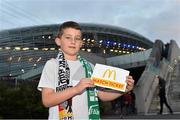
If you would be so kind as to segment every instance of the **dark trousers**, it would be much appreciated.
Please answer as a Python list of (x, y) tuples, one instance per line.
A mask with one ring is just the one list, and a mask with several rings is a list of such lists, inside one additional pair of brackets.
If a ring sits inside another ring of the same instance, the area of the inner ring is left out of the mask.
[(167, 108), (168, 108), (170, 113), (174, 113), (173, 112), (170, 106), (168, 105), (167, 100), (165, 96), (160, 96), (160, 114), (162, 114), (163, 110), (163, 104), (165, 104)]

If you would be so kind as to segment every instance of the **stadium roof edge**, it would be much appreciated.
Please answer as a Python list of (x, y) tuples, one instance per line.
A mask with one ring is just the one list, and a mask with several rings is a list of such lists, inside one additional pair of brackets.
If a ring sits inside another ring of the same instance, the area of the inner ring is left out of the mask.
[[(123, 31), (133, 35), (138, 36), (143, 39), (144, 39), (148, 42), (152, 44), (153, 42), (149, 39), (136, 32), (133, 31), (122, 27), (111, 25), (106, 24), (92, 23), (83, 23), (79, 22), (80, 25), (83, 26), (94, 27), (105, 28), (114, 30)], [(30, 29), (40, 27), (42, 27), (40, 28), (52, 26), (56, 27), (62, 23), (58, 23), (60, 24), (47, 24), (41, 25), (27, 26), (16, 28), (8, 29), (0, 30), (0, 33), (11, 31), (16, 30)]]

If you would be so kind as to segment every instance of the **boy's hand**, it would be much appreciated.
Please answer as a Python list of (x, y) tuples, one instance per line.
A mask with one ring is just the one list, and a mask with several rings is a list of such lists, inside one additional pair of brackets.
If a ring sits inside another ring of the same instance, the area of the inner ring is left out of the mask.
[(134, 87), (134, 81), (132, 77), (133, 76), (127, 76), (126, 79), (127, 84), (125, 92), (127, 92), (131, 91)]
[(85, 89), (86, 91), (86, 88), (90, 87), (94, 87), (94, 82), (89, 78), (82, 78), (79, 82), (75, 87), (77, 94), (81, 94)]

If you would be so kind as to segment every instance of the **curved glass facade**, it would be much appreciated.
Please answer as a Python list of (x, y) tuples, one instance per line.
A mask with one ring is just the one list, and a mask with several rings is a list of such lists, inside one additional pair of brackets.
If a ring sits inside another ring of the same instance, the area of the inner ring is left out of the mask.
[[(56, 57), (58, 49), (54, 42), (55, 37), (58, 29), (58, 24), (54, 25), (37, 26), (0, 31), (0, 78), (9, 77), (13, 77), (21, 75), (25, 73), (30, 70), (43, 66), (48, 59)], [(132, 31), (126, 30), (127, 29), (117, 27), (104, 25), (94, 24), (86, 24), (80, 23), (83, 33), (83, 38), (84, 44), (81, 50), (90, 53), (95, 53), (99, 56), (107, 58), (108, 57), (116, 56), (124, 54), (130, 54), (136, 52), (145, 50), (151, 48), (153, 43), (149, 40), (141, 35)]]

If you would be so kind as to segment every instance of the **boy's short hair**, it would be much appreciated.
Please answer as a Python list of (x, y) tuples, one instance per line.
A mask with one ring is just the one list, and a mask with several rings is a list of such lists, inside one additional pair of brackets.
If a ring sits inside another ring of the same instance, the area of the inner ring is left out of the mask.
[(79, 24), (73, 21), (69, 21), (62, 23), (59, 27), (58, 33), (57, 37), (59, 37), (63, 35), (63, 30), (67, 28), (73, 28), (79, 30), (81, 30), (81, 28)]

